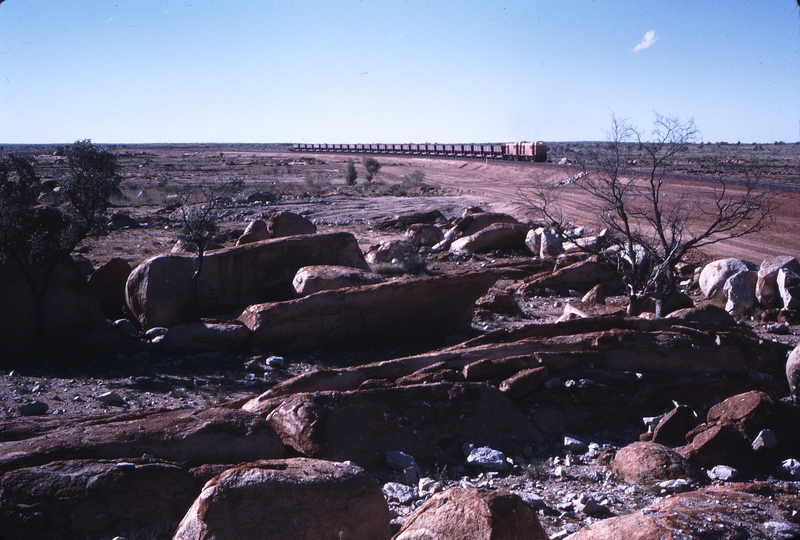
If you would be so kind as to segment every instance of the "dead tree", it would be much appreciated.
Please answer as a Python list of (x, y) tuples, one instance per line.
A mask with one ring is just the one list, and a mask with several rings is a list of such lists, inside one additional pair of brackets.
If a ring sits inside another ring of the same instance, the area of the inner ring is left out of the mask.
[[(583, 173), (572, 178), (572, 183), (589, 195), (601, 225), (610, 231), (610, 246), (594, 253), (616, 267), (623, 277), (632, 307), (641, 304), (646, 297), (655, 300), (657, 307), (677, 293), (677, 266), (690, 251), (722, 241), (758, 232), (769, 223), (773, 202), (772, 193), (759, 186), (764, 168), (757, 163), (746, 163), (730, 159), (719, 162), (712, 183), (712, 197), (704, 199), (691, 198), (684, 192), (668, 188), (670, 181), (668, 175), (674, 164), (697, 137), (698, 131), (693, 121), (656, 114), (652, 131), (648, 134), (635, 128), (629, 121), (613, 117), (608, 141), (590, 152), (582, 164)], [(528, 191), (528, 197), (544, 219), (552, 222), (555, 229), (569, 239), (569, 233), (564, 225), (557, 184)]]

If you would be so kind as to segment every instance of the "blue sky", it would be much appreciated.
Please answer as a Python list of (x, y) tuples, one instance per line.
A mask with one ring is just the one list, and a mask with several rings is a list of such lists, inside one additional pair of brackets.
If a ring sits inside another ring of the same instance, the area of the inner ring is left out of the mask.
[(461, 1), (381, 0), (315, 1), (107, 0), (6, 0), (0, 4), (0, 143), (51, 143), (88, 138), (103, 143), (196, 142), (442, 142), (603, 140), (613, 113), (647, 128), (655, 112), (695, 119), (704, 141), (761, 142), (800, 141), (800, 8), (795, 0), (593, 0)]

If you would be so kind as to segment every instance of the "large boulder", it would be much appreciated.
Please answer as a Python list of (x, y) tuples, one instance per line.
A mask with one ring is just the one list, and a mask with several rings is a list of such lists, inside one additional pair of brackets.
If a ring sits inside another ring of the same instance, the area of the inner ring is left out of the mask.
[(720, 307), (710, 303), (702, 306), (676, 310), (665, 316), (669, 319), (673, 319), (689, 323), (698, 323), (706, 325), (736, 326), (737, 322), (732, 315)]
[(310, 221), (304, 217), (287, 211), (279, 211), (271, 215), (267, 223), (267, 228), (272, 238), (278, 238), (299, 235), (311, 235), (316, 234), (317, 230), (315, 225)]
[(476, 441), (500, 445), (517, 445), (537, 439), (540, 434), (512, 402), (495, 388), (479, 383), (437, 383), (344, 392), (318, 392), (289, 395), (268, 417), (285, 444), (310, 457), (339, 461), (349, 460), (369, 470), (385, 467), (386, 452), (399, 449), (413, 457), (422, 466), (451, 462), (460, 463), (463, 459), (460, 446), (465, 442)]
[(734, 274), (727, 279), (723, 287), (723, 293), (726, 299), (725, 309), (735, 317), (740, 318), (746, 316), (757, 306), (758, 302), (755, 294), (758, 277), (758, 273), (754, 271), (742, 271)]
[(406, 343), (410, 340), (440, 340), (449, 335), (470, 333), (475, 301), (485, 294), (496, 278), (491, 271), (403, 280), (355, 288), (324, 291), (305, 297), (285, 302), (251, 305), (237, 318), (252, 330), (251, 343), (258, 346), (286, 350), (311, 350), (322, 347), (362, 347)]
[(463, 237), (453, 242), (450, 247), (450, 252), (478, 253), (490, 251), (497, 249), (510, 248), (523, 248), (528, 228), (522, 224), (504, 223), (493, 224), (476, 232), (472, 235)]
[(245, 411), (221, 408), (211, 408), (199, 411), (187, 409), (138, 413), (105, 419), (96, 418), (81, 422), (68, 423), (53, 431), (23, 440), (0, 443), (0, 471), (34, 466), (57, 460), (131, 458), (149, 454), (155, 458), (195, 465), (210, 463), (236, 463), (261, 459), (279, 458), (285, 456), (285, 448), (272, 427), (262, 418)]
[(143, 262), (129, 276), (126, 287), (127, 305), (145, 329), (158, 326), (169, 327), (193, 320), (197, 315), (205, 317), (228, 313), (261, 302), (283, 300), (294, 296), (292, 280), (300, 267), (315, 265), (339, 265), (369, 270), (354, 236), (348, 232), (315, 235), (297, 236), (260, 241), (206, 253), (198, 280), (196, 302), (190, 286), (197, 262), (196, 256), (191, 254), (173, 254), (156, 256)]
[(125, 286), (132, 269), (127, 261), (119, 257), (115, 257), (94, 271), (88, 278), (89, 287), (97, 298), (107, 319), (116, 320), (124, 317), (125, 299)]
[(240, 323), (216, 322), (206, 322), (200, 321), (180, 324), (168, 329), (163, 338), (163, 347), (168, 352), (196, 353), (237, 349), (245, 344), (250, 334), (249, 328)]
[(783, 304), (784, 309), (795, 311), (800, 310), (800, 273), (798, 273), (786, 268), (778, 270), (777, 279), (778, 290)]
[(800, 397), (800, 344), (798, 344), (791, 352), (788, 357), (785, 370), (791, 398), (796, 403)]
[(783, 303), (778, 289), (777, 280), (778, 271), (783, 268), (790, 270), (796, 273), (800, 273), (800, 263), (795, 257), (787, 256), (778, 256), (763, 261), (758, 270), (758, 278), (755, 293), (758, 300), (764, 308), (769, 309), (782, 307)]
[(173, 540), (205, 540), (229, 538), (240, 540), (266, 540), (365, 539), (388, 540), (391, 535), (389, 509), (379, 486), (371, 476), (357, 466), (346, 464), (298, 458), (278, 461), (261, 461), (242, 465), (226, 470), (208, 482), (178, 527)]
[(635, 442), (619, 450), (616, 454), (613, 464), (613, 472), (626, 482), (644, 485), (652, 485), (662, 481), (678, 479), (684, 479), (697, 481), (699, 477), (697, 470), (684, 458), (677, 452), (657, 443), (647, 442)]
[(370, 249), (365, 256), (367, 262), (372, 265), (381, 264), (393, 264), (404, 263), (413, 265), (421, 263), (421, 259), (417, 251), (412, 244), (405, 240), (390, 240), (381, 243), (381, 244)]
[(652, 442), (672, 447), (677, 446), (683, 446), (686, 442), (686, 435), (693, 429), (697, 427), (698, 421), (694, 412), (691, 408), (684, 405), (678, 405), (660, 419), (653, 431), (652, 438)]
[(456, 228), (459, 232), (461, 236), (469, 236), (492, 225), (501, 223), (514, 224), (519, 224), (518, 220), (512, 216), (502, 213), (484, 212), (471, 213), (466, 215), (457, 222)]
[(727, 279), (736, 273), (744, 271), (754, 271), (758, 269), (751, 263), (740, 259), (730, 258), (714, 261), (706, 265), (701, 272), (699, 278), (699, 286), (705, 298), (711, 300), (719, 305), (723, 305), (725, 301), (724, 286)]
[(646, 508), (635, 513), (594, 522), (568, 537), (569, 540), (638, 540), (708, 538), (722, 538), (760, 540), (790, 539), (800, 537), (800, 526), (796, 523), (794, 515), (800, 512), (800, 499), (793, 493), (779, 491), (765, 484), (752, 484), (735, 488), (731, 486), (707, 488), (662, 499)]
[(445, 217), (440, 210), (430, 210), (428, 211), (414, 211), (402, 213), (391, 217), (377, 224), (376, 228), (383, 231), (395, 229), (404, 229), (413, 227), (416, 224), (430, 224), (447, 221)]
[(549, 538), (539, 522), (535, 511), (519, 496), (503, 490), (453, 488), (436, 494), (407, 518), (394, 540), (515, 540), (519, 539), (532, 540), (548, 540)]
[(600, 283), (606, 284), (611, 283), (619, 277), (614, 269), (593, 258), (573, 264), (555, 271), (535, 275), (527, 278), (522, 286), (523, 292), (530, 293), (544, 289), (567, 289), (588, 290)]
[(423, 223), (413, 223), (407, 229), (404, 237), (415, 249), (426, 248), (431, 248), (444, 240), (444, 235), (441, 229), (435, 225)]
[[(105, 332), (108, 327), (102, 308), (76, 264), (69, 256), (65, 256), (57, 263), (47, 284), (41, 315), (41, 334), (37, 337), (37, 303), (23, 272), (15, 261), (9, 258), (0, 263), (0, 348), (7, 354), (33, 347), (35, 339), (45, 339), (51, 343), (65, 343), (78, 341), (91, 334)], [(44, 268), (32, 268), (30, 276), (41, 285)]]
[(260, 219), (257, 219), (250, 222), (241, 236), (237, 240), (236, 245), (240, 245), (265, 240), (270, 238), (270, 233), (266, 222)]
[(561, 254), (565, 251), (563, 246), (557, 234), (551, 230), (544, 229), (542, 228), (539, 233), (540, 238), (539, 241), (539, 256), (544, 259), (547, 258), (554, 258)]
[(293, 279), (293, 286), (297, 296), (305, 296), (322, 291), (382, 283), (386, 280), (378, 274), (351, 267), (328, 265), (317, 265), (300, 268)]
[(0, 479), (0, 528), (3, 540), (60, 540), (68, 538), (109, 538), (135, 531), (152, 530), (166, 523), (177, 523), (185, 514), (200, 491), (193, 475), (188, 469), (172, 463), (140, 458), (124, 460), (93, 460), (59, 461), (4, 473)]

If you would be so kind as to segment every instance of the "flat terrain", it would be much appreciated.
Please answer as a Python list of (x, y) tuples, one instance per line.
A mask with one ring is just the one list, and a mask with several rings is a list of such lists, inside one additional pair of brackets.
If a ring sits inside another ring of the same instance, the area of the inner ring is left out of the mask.
[[(542, 216), (531, 215), (523, 205), (523, 193), (531, 193), (534, 185), (562, 182), (581, 172), (579, 166), (400, 156), (376, 156), (383, 166), (372, 185), (364, 184), (360, 156), (336, 154), (300, 154), (258, 145), (148, 145), (144, 146), (112, 146), (119, 155), (124, 180), (121, 186), (127, 200), (119, 201), (115, 211), (127, 213), (152, 225), (144, 229), (116, 231), (107, 237), (88, 239), (83, 246), (87, 256), (97, 265), (120, 255), (135, 265), (143, 259), (168, 250), (174, 241), (167, 212), (162, 209), (165, 197), (210, 185), (234, 185), (238, 187), (223, 211), (224, 226), (233, 240), (249, 221), (280, 209), (302, 213), (324, 230), (351, 230), (365, 247), (382, 239), (373, 224), (396, 213), (415, 210), (441, 210), (448, 219), (460, 215), (466, 207), (479, 206), (486, 210), (512, 213), (521, 220), (537, 222)], [(706, 247), (700, 258), (740, 257), (758, 264), (766, 257), (777, 255), (800, 255), (800, 236), (795, 231), (800, 222), (800, 145), (766, 145), (758, 152), (749, 144), (738, 149), (748, 160), (758, 158), (764, 165), (764, 178), (776, 202), (768, 229), (744, 238), (728, 240)], [(712, 200), (718, 185), (699, 173), (712, 171), (722, 151), (737, 151), (736, 145), (706, 145), (699, 150), (696, 144), (666, 183), (665, 196), (690, 205)], [(558, 192), (566, 220), (593, 232), (600, 229), (597, 207), (586, 193), (573, 185), (565, 185)], [(64, 158), (53, 155), (50, 150), (37, 156), (41, 177), (57, 179), (67, 171)], [(249, 194), (264, 192), (276, 196), (276, 203), (259, 206), (240, 204)], [(359, 176), (356, 187), (345, 186), (343, 175), (348, 157), (355, 160)], [(417, 170), (424, 174), (424, 188), (403, 186), (404, 177)], [(577, 160), (575, 143), (565, 154), (563, 144), (550, 154), (555, 161), (562, 154)], [(731, 194), (744, 188), (733, 184), (728, 187)]]

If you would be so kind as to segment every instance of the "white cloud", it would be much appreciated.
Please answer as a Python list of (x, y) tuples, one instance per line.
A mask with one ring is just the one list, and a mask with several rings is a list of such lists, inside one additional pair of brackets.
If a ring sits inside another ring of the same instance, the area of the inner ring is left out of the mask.
[(655, 31), (650, 29), (644, 36), (641, 42), (633, 48), (633, 52), (637, 52), (641, 50), (646, 49), (653, 45), (657, 40), (655, 36)]

